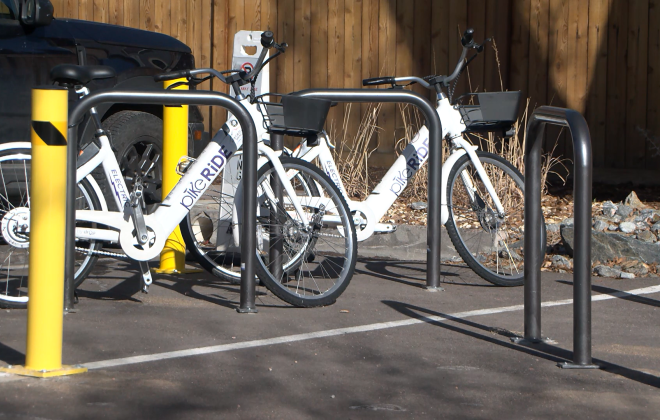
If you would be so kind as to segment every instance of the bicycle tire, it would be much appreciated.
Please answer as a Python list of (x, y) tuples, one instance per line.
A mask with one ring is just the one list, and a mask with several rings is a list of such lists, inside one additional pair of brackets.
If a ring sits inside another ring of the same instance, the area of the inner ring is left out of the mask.
[[(0, 308), (22, 309), (27, 307), (27, 296), (29, 257), (29, 234), (19, 232), (15, 221), (23, 215), (29, 215), (29, 192), (31, 152), (30, 148), (13, 148), (0, 152), (0, 223), (3, 227), (0, 237)], [(100, 209), (101, 205), (94, 188), (89, 180), (83, 179), (78, 185), (78, 193), (76, 199), (76, 208)], [(89, 274), (97, 260), (98, 256), (77, 252), (74, 285), (77, 288)], [(102, 245), (97, 241), (76, 242), (77, 248), (84, 248), (88, 250), (98, 250)]]
[[(520, 228), (523, 224), (524, 216), (524, 177), (510, 162), (499, 156), (488, 152), (476, 151), (477, 155), (492, 182), (505, 209), (505, 217), (497, 216), (492, 201), (485, 189), (475, 185), (482, 204), (477, 204), (478, 210), (471, 203), (461, 177), (462, 170), (469, 170), (473, 184), (481, 182), (471, 160), (467, 154), (458, 159), (448, 177), (447, 200), (449, 208), (449, 218), (446, 224), (447, 232), (456, 250), (464, 261), (474, 272), (487, 281), (499, 286), (521, 286), (524, 282), (524, 230)], [(544, 219), (542, 218), (543, 231), (540, 249), (541, 255), (545, 256), (546, 233)], [(457, 191), (456, 185), (463, 185), (463, 191)], [(496, 168), (502, 172), (494, 177)], [(484, 238), (491, 243), (484, 243)], [(515, 241), (509, 243), (510, 238)]]
[[(318, 236), (310, 235), (303, 240), (290, 238), (285, 241), (287, 259), (283, 267), (283, 279), (276, 279), (269, 268), (265, 243), (269, 235), (270, 203), (267, 199), (264, 192), (274, 168), (269, 161), (258, 170), (259, 215), (257, 221), (258, 248), (256, 273), (261, 282), (269, 291), (282, 300), (294, 306), (305, 307), (325, 306), (334, 303), (349, 284), (354, 272), (357, 255), (357, 237), (348, 206), (339, 191), (329, 178), (320, 169), (309, 163), (296, 158), (281, 157), (280, 161), (287, 171), (294, 171), (292, 179), (297, 195), (302, 194), (303, 197), (328, 197), (328, 202), (333, 204), (333, 211), (337, 211), (340, 222), (339, 226), (320, 226)], [(203, 267), (217, 276), (226, 279), (228, 270), (223, 265), (240, 266), (240, 255), (233, 254), (227, 255), (215, 250), (217, 243), (212, 243), (209, 252), (199, 245), (200, 239), (207, 240), (217, 233), (217, 224), (201, 239), (193, 227), (198, 223), (194, 216), (185, 218), (180, 225), (183, 238), (187, 247)], [(315, 265), (320, 273), (336, 272), (337, 279), (323, 279), (324, 284), (331, 283), (330, 287), (318, 286), (322, 279), (316, 278), (318, 290), (313, 290), (299, 285), (301, 277), (303, 284), (312, 271), (309, 266)], [(337, 242), (342, 243), (340, 252), (338, 246), (328, 245), (331, 241), (324, 235), (328, 230)], [(205, 224), (209, 225), (217, 213), (213, 211), (207, 211)], [(240, 271), (233, 270), (229, 279), (233, 282), (240, 280)], [(216, 205), (222, 206), (222, 195), (216, 191)], [(323, 266), (327, 260), (335, 268), (329, 269)], [(298, 288), (290, 287), (294, 281), (298, 281)], [(283, 214), (288, 214), (284, 208), (278, 208)], [(321, 243), (321, 250), (315, 247)], [(295, 227), (286, 232), (295, 231)]]
[[(232, 284), (240, 284), (241, 277), (240, 264), (240, 251), (235, 247), (229, 246), (230, 251), (225, 250), (229, 247), (225, 244), (219, 244), (218, 231), (219, 227), (218, 220), (221, 215), (231, 214), (233, 206), (233, 201), (236, 191), (229, 186), (227, 192), (221, 190), (222, 186), (211, 186), (194, 206), (190, 210), (188, 214), (182, 221), (179, 226), (189, 256), (193, 258), (203, 269), (217, 277)], [(319, 194), (318, 189), (314, 183), (307, 180), (305, 182), (311, 194)], [(232, 226), (223, 225), (222, 229), (227, 228), (227, 233), (231, 233)], [(216, 180), (215, 184), (219, 184), (221, 180)]]

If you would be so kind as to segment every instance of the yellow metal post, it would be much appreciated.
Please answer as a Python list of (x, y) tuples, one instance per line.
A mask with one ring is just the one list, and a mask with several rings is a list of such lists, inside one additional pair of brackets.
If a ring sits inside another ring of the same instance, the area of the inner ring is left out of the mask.
[(86, 368), (62, 366), (62, 352), (65, 240), (66, 186), (68, 98), (68, 89), (53, 87), (32, 90), (32, 154), (30, 192), (30, 216), (29, 275), (26, 366), (2, 368), (2, 371), (26, 376), (47, 377), (66, 375), (85, 372)]
[[(162, 163), (163, 167), (162, 198), (164, 199), (179, 181), (180, 177), (175, 171), (180, 158), (188, 155), (188, 112), (189, 108), (186, 104), (180, 106), (165, 106), (163, 112), (163, 150)], [(160, 268), (153, 270), (158, 273), (170, 274), (203, 271), (201, 270), (185, 270), (185, 245), (178, 226), (170, 235), (160, 256)], [(185, 78), (165, 82), (165, 89), (178, 82), (186, 82)], [(179, 90), (188, 90), (187, 84), (173, 88)]]

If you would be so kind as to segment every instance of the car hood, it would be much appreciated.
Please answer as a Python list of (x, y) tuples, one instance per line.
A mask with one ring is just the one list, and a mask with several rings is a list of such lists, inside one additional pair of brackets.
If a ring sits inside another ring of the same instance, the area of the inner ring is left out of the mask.
[(191, 53), (191, 49), (187, 45), (172, 37), (164, 34), (122, 26), (72, 19), (56, 19), (51, 23), (55, 25), (66, 22), (67, 30), (78, 40), (91, 40), (100, 43), (162, 50), (186, 53)]

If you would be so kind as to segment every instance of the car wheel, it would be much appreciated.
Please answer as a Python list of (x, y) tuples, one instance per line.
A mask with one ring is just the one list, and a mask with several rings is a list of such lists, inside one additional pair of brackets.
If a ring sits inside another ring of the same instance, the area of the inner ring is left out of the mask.
[[(137, 111), (121, 111), (111, 116), (102, 123), (108, 133), (112, 144), (129, 192), (133, 191), (134, 182), (138, 177), (142, 178), (144, 190), (145, 201), (148, 206), (161, 202), (162, 194), (162, 137), (163, 123), (161, 119), (149, 113)], [(100, 176), (99, 181), (110, 210), (117, 210), (116, 205), (108, 184), (104, 179), (102, 169), (98, 168), (94, 174), (95, 178)]]

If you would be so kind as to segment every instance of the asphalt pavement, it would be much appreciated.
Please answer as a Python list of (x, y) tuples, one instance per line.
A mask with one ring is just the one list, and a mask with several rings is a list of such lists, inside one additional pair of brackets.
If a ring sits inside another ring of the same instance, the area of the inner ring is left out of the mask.
[[(0, 419), (103, 419), (107, 418), (210, 419), (303, 419), (307, 418), (378, 419), (496, 419), (573, 419), (660, 419), (660, 329), (656, 326), (660, 313), (660, 278), (623, 280), (593, 278), (593, 357), (600, 370), (564, 370), (556, 365), (572, 356), (572, 276), (553, 273), (543, 273), (543, 334), (554, 340), (551, 344), (517, 345), (509, 339), (523, 332), (523, 289), (494, 287), (476, 277), (467, 267), (443, 265), (443, 292), (430, 292), (424, 289), (425, 263), (361, 259), (351, 285), (334, 305), (313, 309), (295, 309), (283, 303), (262, 288), (258, 288), (258, 314), (238, 314), (239, 287), (219, 281), (206, 273), (180, 276), (157, 275), (148, 295), (140, 293), (138, 266), (104, 258), (80, 290), (77, 311), (64, 316), (63, 363), (86, 365), (89, 373), (46, 380), (0, 375)], [(24, 363), (26, 312), (19, 310), (0, 311), (0, 361), (6, 364)]]

